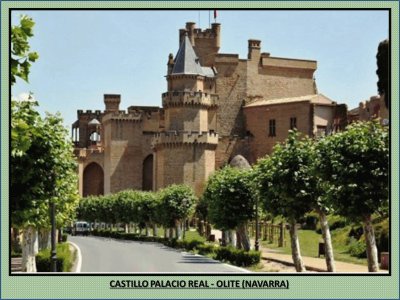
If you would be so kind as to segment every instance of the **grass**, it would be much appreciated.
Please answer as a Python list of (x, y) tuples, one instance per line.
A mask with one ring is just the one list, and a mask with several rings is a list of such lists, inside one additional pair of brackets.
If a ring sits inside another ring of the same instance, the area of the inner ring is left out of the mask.
[[(56, 245), (56, 254), (60, 264), (61, 261), (62, 268), (61, 272), (70, 272), (76, 257), (76, 253), (72, 254), (68, 243), (60, 243)], [(36, 259), (38, 271), (45, 272), (50, 271), (50, 249), (46, 249), (41, 251), (37, 254)]]
[[(347, 227), (335, 230), (331, 232), (332, 236), (332, 240), (334, 252), (334, 257), (336, 261), (348, 262), (363, 265), (367, 265), (367, 260), (354, 257), (347, 253), (347, 239), (350, 228), (348, 225)], [(314, 257), (318, 258), (318, 245), (321, 240), (322, 243), (322, 235), (318, 234), (313, 230), (300, 230), (298, 231), (300, 247), (302, 256)], [(261, 243), (263, 247), (279, 250), (286, 254), (291, 254), (290, 238), (288, 230), (285, 233), (286, 243), (284, 247), (278, 247), (277, 244), (271, 244), (266, 241), (262, 241)]]

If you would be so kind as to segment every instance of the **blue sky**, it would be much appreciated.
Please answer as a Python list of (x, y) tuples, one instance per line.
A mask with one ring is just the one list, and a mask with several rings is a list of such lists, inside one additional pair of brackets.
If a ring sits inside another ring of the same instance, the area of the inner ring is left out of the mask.
[[(16, 24), (21, 13), (28, 14), (35, 20), (34, 37), (30, 42), (32, 50), (39, 52), (40, 59), (32, 65), (29, 85), (19, 79), (12, 89), (13, 97), (20, 98), (31, 91), (40, 104), (40, 112), (61, 112), (66, 126), (70, 126), (76, 119), (76, 110), (81, 109), (104, 110), (103, 93), (121, 93), (121, 110), (131, 105), (148, 105), (161, 106), (161, 93), (166, 92), (166, 64), (169, 53), (177, 54), (178, 46), (178, 31), (189, 21), (195, 21), (198, 27), (207, 28), (209, 24), (209, 11), (116, 11), (13, 11), (11, 23)], [(379, 42), (389, 37), (388, 11), (239, 11), (219, 10), (217, 20), (222, 28), (220, 53), (237, 53), (242, 58), (247, 58), (247, 39), (254, 38), (262, 40), (262, 52), (270, 52), (271, 56), (318, 60), (318, 68), (315, 75), (319, 92), (338, 102), (347, 104), (350, 109), (356, 107), (360, 101), (377, 94), (376, 85), (376, 53)]]

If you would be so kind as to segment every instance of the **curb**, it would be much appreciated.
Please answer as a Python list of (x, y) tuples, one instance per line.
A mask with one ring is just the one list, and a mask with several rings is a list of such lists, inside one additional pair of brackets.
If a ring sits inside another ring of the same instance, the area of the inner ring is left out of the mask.
[(74, 264), (74, 269), (76, 269), (72, 272), (78, 273), (82, 272), (81, 271), (82, 260), (81, 251), (79, 247), (74, 243), (69, 241), (66, 242), (68, 243), (75, 248), (77, 254), (77, 258)]

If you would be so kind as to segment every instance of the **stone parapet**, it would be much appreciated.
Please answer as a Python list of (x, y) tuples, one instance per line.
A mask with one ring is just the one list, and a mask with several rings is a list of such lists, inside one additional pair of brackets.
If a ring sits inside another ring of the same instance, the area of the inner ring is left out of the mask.
[(196, 106), (217, 107), (218, 95), (201, 92), (194, 92), (176, 91), (171, 92), (167, 92), (162, 94), (162, 102), (164, 108), (170, 107), (183, 106)]
[(116, 120), (131, 121), (138, 122), (142, 121), (142, 113), (137, 113), (133, 112), (127, 113), (124, 111), (121, 111), (117, 112), (109, 113), (105, 115), (104, 115), (102, 119), (102, 123), (106, 123), (108, 121), (112, 120)]
[(176, 131), (168, 131), (166, 132), (160, 132), (154, 135), (152, 142), (152, 147), (155, 148), (161, 145), (168, 145), (189, 144), (195, 144), (195, 143), (199, 144), (218, 145), (218, 134), (213, 132), (198, 132)]
[(104, 148), (102, 147), (94, 147), (92, 148), (75, 148), (74, 150), (74, 154), (80, 159), (84, 159), (88, 157), (89, 155), (94, 154), (101, 154), (104, 152)]

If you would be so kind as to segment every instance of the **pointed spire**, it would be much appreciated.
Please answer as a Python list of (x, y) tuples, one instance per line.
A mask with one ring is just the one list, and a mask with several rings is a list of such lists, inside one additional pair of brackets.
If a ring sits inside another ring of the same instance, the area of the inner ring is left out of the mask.
[(171, 74), (175, 75), (180, 74), (200, 75), (204, 76), (205, 75), (199, 62), (199, 60), (186, 33), (175, 58), (175, 63)]

